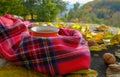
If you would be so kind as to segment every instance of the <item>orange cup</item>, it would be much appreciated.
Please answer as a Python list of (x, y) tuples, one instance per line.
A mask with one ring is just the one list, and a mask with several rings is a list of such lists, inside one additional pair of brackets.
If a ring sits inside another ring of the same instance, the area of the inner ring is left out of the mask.
[(39, 37), (54, 37), (58, 35), (58, 33), (59, 29), (55, 27), (49, 26), (35, 26), (31, 28), (30, 31), (31, 35)]

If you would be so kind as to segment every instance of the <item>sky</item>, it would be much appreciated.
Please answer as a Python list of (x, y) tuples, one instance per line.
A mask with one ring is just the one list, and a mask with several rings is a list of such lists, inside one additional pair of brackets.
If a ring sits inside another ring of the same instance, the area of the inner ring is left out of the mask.
[(88, 2), (92, 1), (94, 0), (62, 0), (64, 1), (71, 2), (69, 3), (74, 3), (78, 2), (84, 4)]

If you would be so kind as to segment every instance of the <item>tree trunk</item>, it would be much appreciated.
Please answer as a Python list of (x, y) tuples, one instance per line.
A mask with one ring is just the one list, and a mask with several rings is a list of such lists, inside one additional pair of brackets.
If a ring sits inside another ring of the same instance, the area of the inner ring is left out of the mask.
[(30, 13), (31, 17), (31, 20), (34, 20), (33, 15), (33, 13)]

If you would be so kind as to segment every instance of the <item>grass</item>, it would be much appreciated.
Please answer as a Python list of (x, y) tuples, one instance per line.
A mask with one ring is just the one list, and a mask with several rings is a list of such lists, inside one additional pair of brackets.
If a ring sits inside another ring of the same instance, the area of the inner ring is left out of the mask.
[(34, 70), (29, 70), (19, 66), (11, 65), (10, 63), (10, 65), (3, 67), (0, 68), (0, 77), (62, 77), (60, 76), (52, 76), (41, 73), (33, 71)]
[(88, 70), (83, 70), (71, 73), (67, 75), (63, 76), (62, 75), (56, 76), (52, 76), (37, 72), (33, 71), (34, 70), (29, 70), (19, 66), (11, 65), (11, 64), (4, 67), (1, 67), (0, 70), (0, 77), (97, 77), (98, 75), (97, 71), (91, 70), (92, 69)]

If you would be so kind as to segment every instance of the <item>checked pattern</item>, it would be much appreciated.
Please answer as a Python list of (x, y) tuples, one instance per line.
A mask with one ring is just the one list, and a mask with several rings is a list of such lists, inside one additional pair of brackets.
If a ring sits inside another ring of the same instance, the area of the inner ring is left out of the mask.
[(0, 24), (0, 57), (4, 58), (14, 64), (22, 66), (26, 68), (40, 72), (47, 74), (54, 75), (60, 75), (67, 74), (71, 72), (73, 72), (84, 69), (88, 69), (90, 66), (90, 54), (89, 49), (87, 43), (82, 36), (82, 35), (79, 31), (70, 29), (64, 29), (66, 28), (60, 29), (59, 30), (59, 35), (56, 37), (47, 37), (49, 38), (41, 37), (30, 36), (27, 26), (23, 23), (24, 22), (18, 21), (13, 24), (14, 25), (8, 26)]

